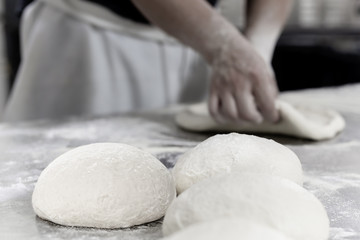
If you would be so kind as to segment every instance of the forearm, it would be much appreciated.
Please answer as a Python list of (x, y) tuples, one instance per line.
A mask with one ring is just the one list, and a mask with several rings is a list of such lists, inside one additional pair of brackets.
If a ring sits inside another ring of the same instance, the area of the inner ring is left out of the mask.
[(268, 63), (271, 61), (272, 55), (277, 41), (285, 24), (289, 14), (290, 14), (292, 7), (293, 0), (248, 0), (247, 19), (247, 25), (245, 31), (245, 35), (248, 39)]
[(135, 4), (150, 21), (185, 44), (196, 50), (205, 57), (208, 63), (212, 65), (212, 78), (208, 103), (211, 115), (216, 119), (230, 119), (234, 121), (242, 120), (254, 122), (260, 122), (264, 119), (274, 122), (278, 120), (278, 113), (275, 107), (275, 100), (277, 91), (275, 82), (270, 72), (269, 67), (240, 32), (207, 4), (204, 0), (132, 0)]
[(134, 3), (150, 21), (162, 29), (169, 34), (173, 36), (183, 43), (191, 47), (203, 55), (206, 60), (211, 63), (215, 56), (220, 50), (228, 35), (239, 34), (236, 28), (229, 23), (220, 15), (204, 0), (150, 0), (133, 0)]

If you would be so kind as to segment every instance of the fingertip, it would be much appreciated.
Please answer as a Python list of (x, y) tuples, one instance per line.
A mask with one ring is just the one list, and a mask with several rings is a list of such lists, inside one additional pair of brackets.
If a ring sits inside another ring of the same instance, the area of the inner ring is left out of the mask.
[(264, 116), (266, 120), (270, 122), (271, 123), (276, 123), (280, 121), (280, 115), (279, 111), (277, 107), (274, 107), (271, 111), (267, 112), (266, 116)]
[(280, 122), (281, 118), (280, 117), (280, 113), (278, 109), (276, 109), (274, 113), (272, 121), (273, 123), (277, 123)]
[(249, 112), (247, 115), (243, 115), (240, 121), (244, 121), (250, 123), (256, 124), (260, 124), (264, 122), (264, 119), (262, 115), (260, 114), (262, 113), (257, 112), (253, 112), (250, 114)]
[(219, 99), (217, 95), (216, 94), (212, 94), (209, 99), (208, 102), (208, 108), (210, 115), (216, 122), (221, 123), (222, 123), (222, 120), (219, 115), (220, 115), (219, 110)]
[(279, 121), (280, 116), (278, 107), (275, 100), (270, 100), (265, 104), (259, 105), (257, 106), (258, 110), (261, 114), (265, 121), (269, 122), (270, 123), (275, 123)]
[(252, 122), (256, 123), (254, 124), (259, 124), (263, 123), (264, 119), (260, 114), (256, 116), (255, 115), (252, 119)]

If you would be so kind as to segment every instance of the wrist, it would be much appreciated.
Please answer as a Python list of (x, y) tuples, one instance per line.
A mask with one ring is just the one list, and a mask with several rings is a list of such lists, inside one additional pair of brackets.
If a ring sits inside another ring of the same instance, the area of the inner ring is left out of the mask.
[(266, 62), (270, 64), (272, 59), (273, 54), (280, 32), (281, 31), (276, 31), (262, 30), (262, 31), (251, 29), (247, 29), (244, 33), (245, 37), (257, 52)]
[(220, 16), (212, 20), (211, 29), (207, 31), (209, 33), (204, 40), (202, 45), (199, 50), (200, 53), (205, 59), (209, 65), (212, 65), (227, 52), (233, 47), (231, 47), (236, 41), (240, 42), (245, 40), (239, 31), (235, 27)]

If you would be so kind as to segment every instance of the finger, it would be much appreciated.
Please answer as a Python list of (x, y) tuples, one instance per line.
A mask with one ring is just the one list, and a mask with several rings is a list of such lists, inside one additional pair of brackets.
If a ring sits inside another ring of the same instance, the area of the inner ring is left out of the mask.
[(214, 120), (220, 123), (223, 122), (223, 119), (221, 119), (221, 114), (219, 110), (220, 110), (220, 99), (218, 95), (217, 94), (216, 90), (215, 90), (212, 88), (208, 102), (208, 107), (210, 114)]
[(271, 90), (271, 95), (276, 99), (278, 95), (279, 92), (277, 83), (275, 75), (275, 73), (270, 69), (269, 71), (271, 76), (270, 77), (270, 84), (272, 91)]
[(221, 101), (220, 112), (223, 118), (229, 121), (233, 122), (238, 120), (238, 114), (237, 109), (236, 102), (233, 96), (230, 92), (224, 92), (221, 96)]
[(235, 96), (239, 118), (246, 121), (257, 123), (262, 123), (263, 119), (260, 113), (257, 108), (256, 104), (252, 95), (250, 91), (240, 91), (235, 94)]
[(277, 93), (277, 87), (271, 82), (275, 80), (270, 80), (264, 84), (258, 85), (253, 87), (253, 94), (255, 98), (255, 103), (257, 106), (262, 115), (267, 121), (274, 122), (278, 121), (279, 117), (279, 114), (277, 109), (276, 108), (275, 102)]

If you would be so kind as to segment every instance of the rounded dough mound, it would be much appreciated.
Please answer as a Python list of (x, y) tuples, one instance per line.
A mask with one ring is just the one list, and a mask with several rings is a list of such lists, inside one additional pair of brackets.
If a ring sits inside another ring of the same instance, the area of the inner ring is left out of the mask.
[(286, 179), (269, 175), (261, 174), (248, 174), (232, 173), (234, 174), (222, 175), (199, 182), (184, 192), (171, 204), (166, 213), (163, 224), (163, 231), (164, 235), (169, 235), (195, 223), (229, 217), (239, 217), (275, 228), (289, 237), (299, 240), (323, 240), (328, 239), (329, 227), (329, 221), (325, 210), (320, 202), (316, 197), (300, 186)]
[(150, 154), (134, 147), (128, 145), (115, 143), (96, 143), (76, 148), (56, 158), (41, 174), (35, 187), (32, 198), (32, 202), (35, 213), (42, 218), (62, 225), (103, 228), (124, 228), (153, 221), (162, 217), (175, 196), (175, 185), (169, 171), (160, 161)]
[(187, 152), (179, 158), (173, 170), (173, 174), (175, 179), (177, 192), (180, 194), (195, 183), (218, 174), (227, 173), (234, 171), (239, 172), (250, 172), (270, 174), (286, 178), (300, 185), (303, 183), (303, 177), (301, 164), (297, 156), (288, 148), (272, 140), (244, 134), (230, 133), (232, 134), (216, 135), (209, 138)]
[(176, 233), (162, 240), (186, 240), (190, 239), (203, 240), (237, 240), (241, 239), (248, 240), (290, 240), (292, 239), (285, 236), (285, 235), (278, 231), (262, 224), (255, 223), (251, 221), (246, 220), (239, 218), (231, 218), (227, 219), (221, 219), (217, 220), (198, 223), (188, 227), (183, 230)]

